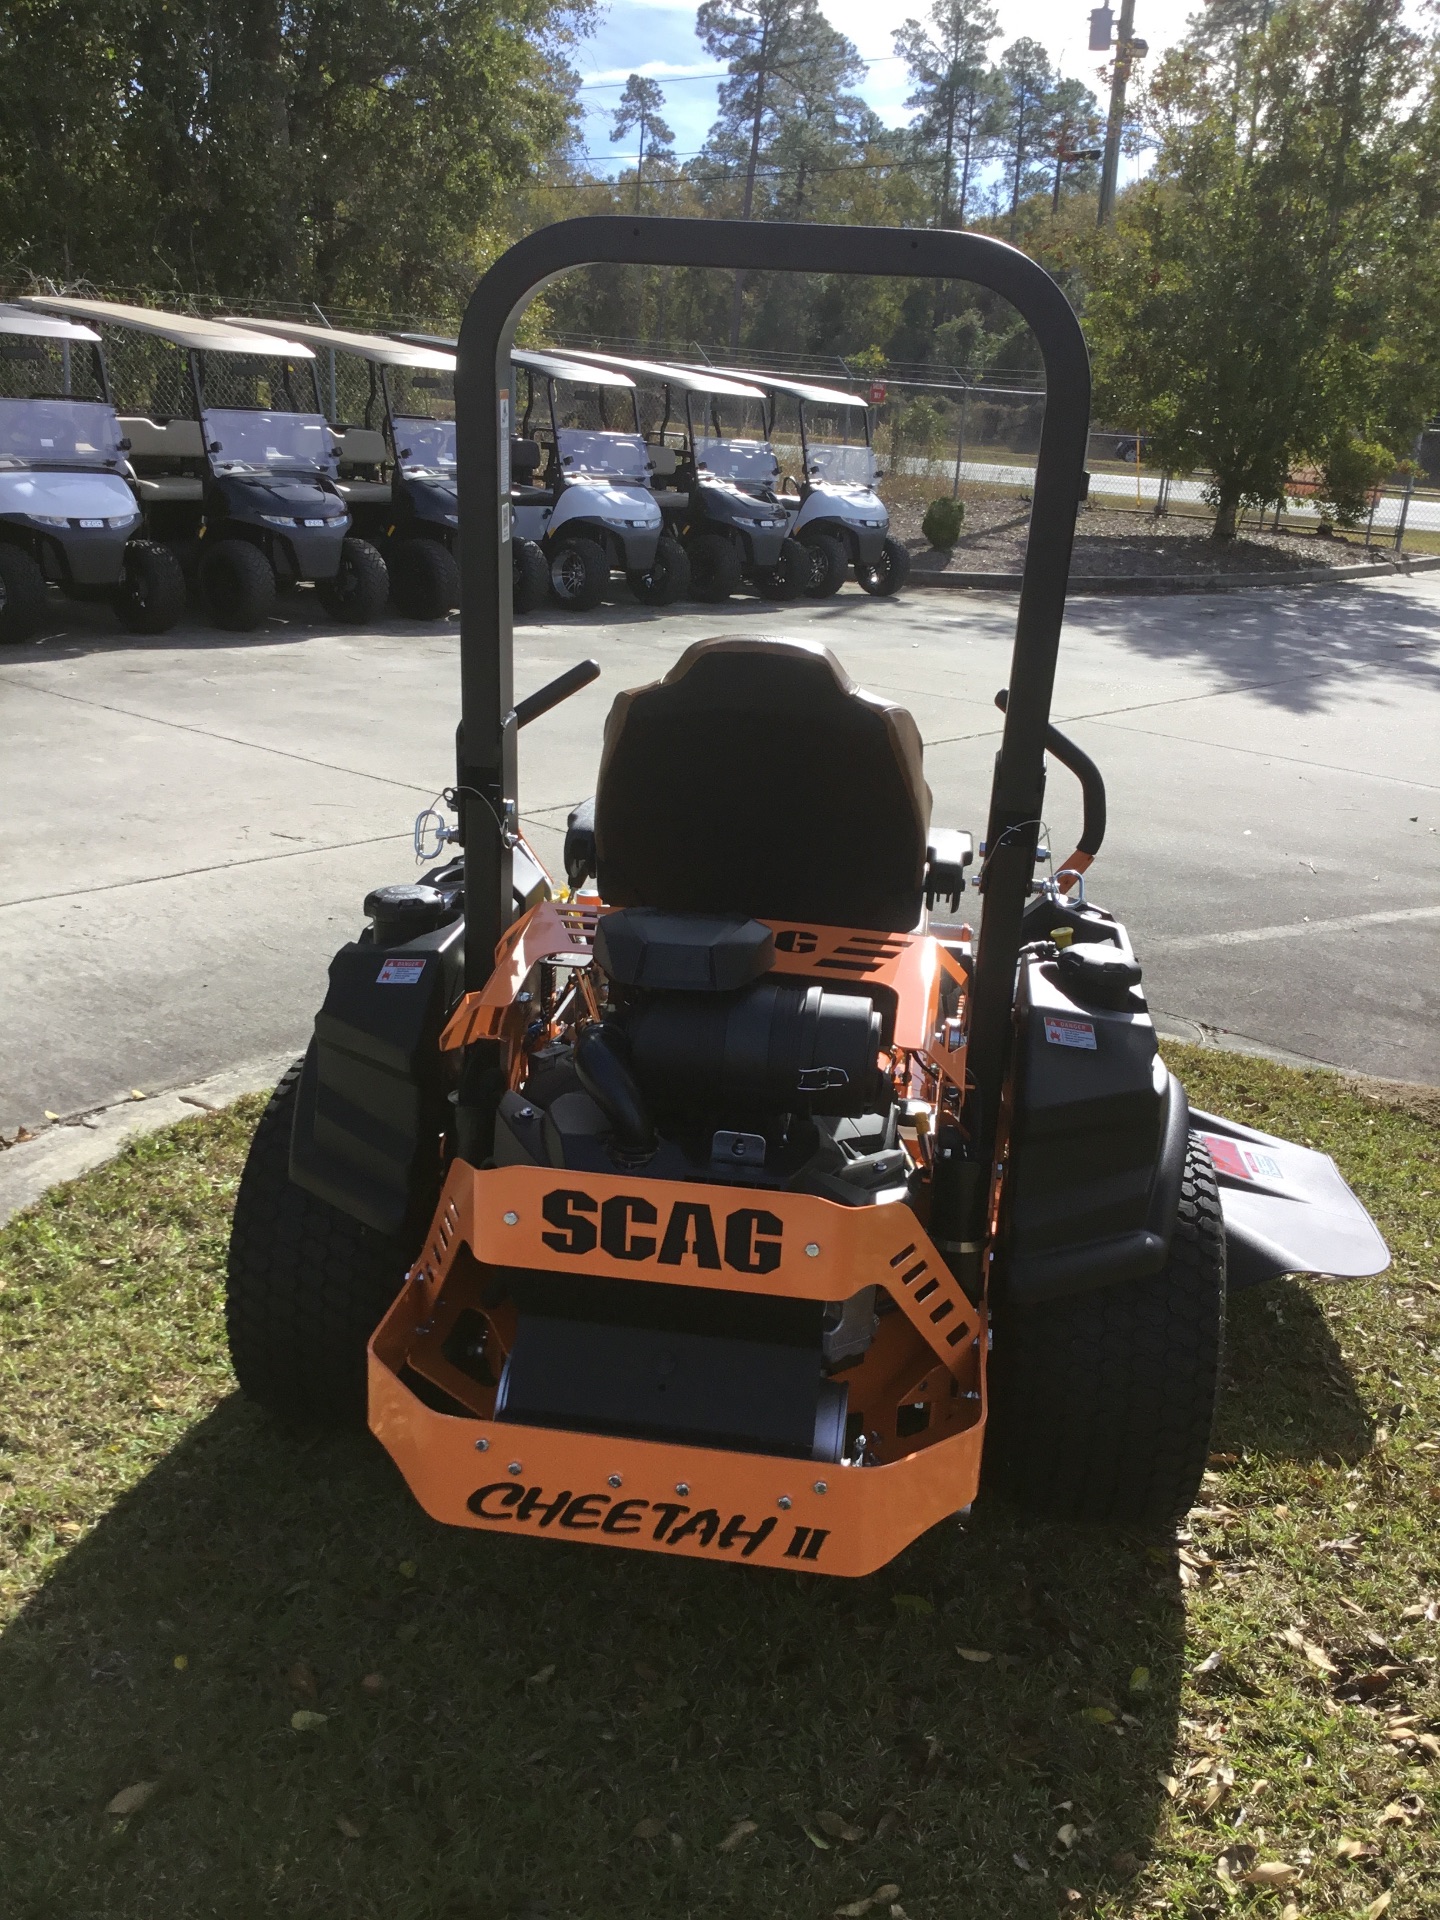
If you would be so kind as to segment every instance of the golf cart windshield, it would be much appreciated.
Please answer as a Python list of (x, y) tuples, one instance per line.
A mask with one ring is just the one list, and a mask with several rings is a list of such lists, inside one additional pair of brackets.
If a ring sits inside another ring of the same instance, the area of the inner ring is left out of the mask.
[(313, 361), (293, 362), (272, 356), (212, 351), (204, 354), (202, 426), (211, 461), (216, 473), (247, 473), (275, 471), (333, 472), (335, 457), (332, 432), (318, 408)]
[(872, 450), (868, 445), (841, 445), (818, 443), (807, 438), (808, 467), (807, 473), (809, 480), (870, 487), (875, 479), (875, 465)]
[(561, 470), (567, 480), (585, 477), (619, 478), (641, 484), (648, 483), (650, 459), (649, 449), (640, 435), (560, 428), (557, 433)]
[(753, 486), (773, 486), (781, 467), (766, 434), (763, 401), (716, 395), (693, 395), (688, 398), (697, 472), (714, 478), (729, 479)]
[(119, 433), (114, 409), (103, 402), (80, 400), (25, 399), (0, 397), (0, 468), (87, 467), (115, 469), (120, 463)]
[(801, 404), (801, 423), (806, 460), (806, 478), (813, 482), (871, 487), (875, 479), (875, 463), (868, 432), (868, 410), (862, 405), (851, 407), (828, 405), (806, 400)]
[(453, 474), (456, 469), (456, 425), (453, 419), (422, 418), (395, 414), (392, 422), (398, 462), (404, 472)]
[(0, 465), (7, 468), (65, 466), (116, 467), (120, 462), (119, 434), (113, 407), (106, 401), (96, 349), (82, 341), (28, 336), (7, 330), (0, 333)]

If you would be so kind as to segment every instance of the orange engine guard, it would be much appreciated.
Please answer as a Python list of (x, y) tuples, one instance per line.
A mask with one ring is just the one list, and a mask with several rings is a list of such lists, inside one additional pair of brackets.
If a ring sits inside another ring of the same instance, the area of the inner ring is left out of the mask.
[[(456, 1160), (448, 1174), (425, 1251), (369, 1344), (369, 1423), (426, 1511), (442, 1523), (847, 1576), (872, 1573), (932, 1525), (972, 1502), (978, 1488), (985, 1419), (986, 1325), (907, 1204), (845, 1206), (814, 1196), (729, 1185), (664, 1182), (526, 1165), (480, 1170)], [(519, 1267), (839, 1302), (874, 1284), (888, 1303), (867, 1353), (840, 1374), (863, 1426), (865, 1464), (826, 1462), (496, 1421), (496, 1381), (514, 1332), (513, 1307), (486, 1304), (491, 1270)], [(456, 1363), (454, 1334), (466, 1313), (485, 1329), (483, 1378)]]

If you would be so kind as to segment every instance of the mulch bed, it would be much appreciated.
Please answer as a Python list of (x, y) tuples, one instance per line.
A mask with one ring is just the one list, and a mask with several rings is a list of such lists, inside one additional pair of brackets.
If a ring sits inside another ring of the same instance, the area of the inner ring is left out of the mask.
[[(1080, 510), (1071, 576), (1093, 577), (1195, 576), (1269, 572), (1280, 575), (1323, 566), (1337, 567), (1385, 557), (1344, 541), (1290, 533), (1247, 534), (1221, 546), (1210, 540), (1208, 520), (1172, 515), (1160, 522), (1147, 515), (1086, 506)], [(919, 570), (927, 572), (1017, 572), (1022, 568), (1029, 518), (1029, 504), (1012, 499), (966, 499), (964, 531), (949, 556), (931, 548), (919, 530), (925, 508), (904, 502), (891, 506), (892, 531), (906, 544)]]

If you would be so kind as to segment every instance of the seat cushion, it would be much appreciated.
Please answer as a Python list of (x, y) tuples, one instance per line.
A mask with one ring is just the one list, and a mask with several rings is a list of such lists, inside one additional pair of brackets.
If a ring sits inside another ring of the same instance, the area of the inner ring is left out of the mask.
[(600, 892), (613, 905), (742, 915), (888, 931), (908, 931), (920, 920), (931, 802), (918, 729), (907, 710), (856, 688), (833, 655), (819, 644), (789, 639), (715, 638), (693, 644), (662, 681), (618, 695), (608, 718), (595, 804), (595, 835)]

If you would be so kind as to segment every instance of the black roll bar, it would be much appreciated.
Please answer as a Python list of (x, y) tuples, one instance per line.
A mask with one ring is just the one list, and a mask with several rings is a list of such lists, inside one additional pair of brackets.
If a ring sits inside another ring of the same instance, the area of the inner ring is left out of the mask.
[(459, 338), (456, 386), (460, 530), (462, 723), (457, 781), (466, 864), (466, 986), (478, 990), (490, 975), (494, 949), (513, 913), (510, 837), (496, 826), (516, 819), (517, 797), (508, 481), (513, 412), (509, 360), (516, 325), (533, 295), (559, 274), (587, 264), (616, 264), (966, 280), (1004, 297), (1030, 326), (1043, 353), (1046, 401), (1009, 682), (1009, 699), (988, 814), (985, 904), (972, 988), (969, 1056), (971, 1132), (986, 1152), (993, 1138), (1008, 1044), (1021, 918), (1032, 878), (1044, 787), (1043, 758), (1078, 503), (1083, 496), (1090, 399), (1089, 358), (1078, 320), (1058, 286), (1039, 265), (998, 239), (964, 232), (598, 215), (557, 223), (521, 239), (489, 268), (468, 302)]

